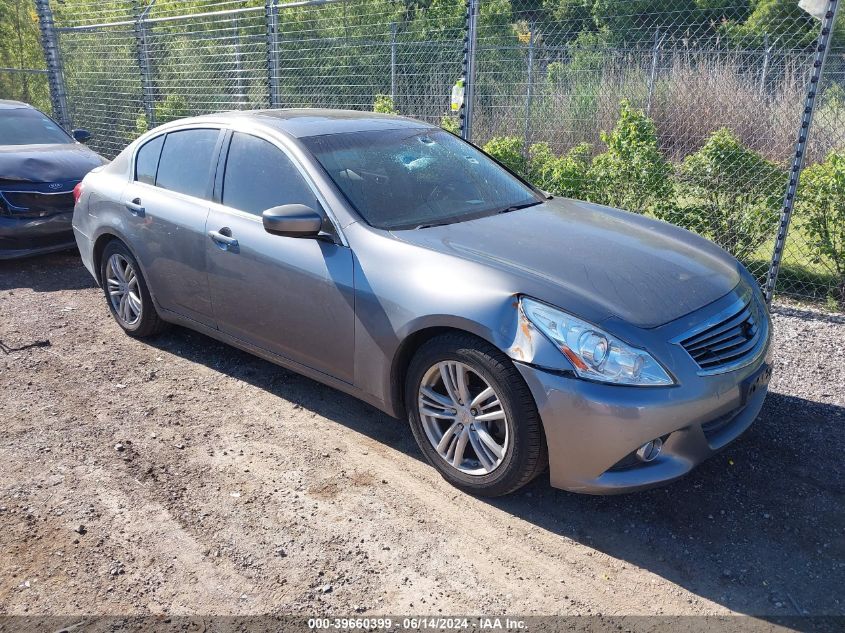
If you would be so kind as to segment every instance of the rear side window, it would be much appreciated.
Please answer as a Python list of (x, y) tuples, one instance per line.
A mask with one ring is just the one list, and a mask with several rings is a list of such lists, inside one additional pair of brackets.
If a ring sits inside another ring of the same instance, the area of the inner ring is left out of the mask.
[(168, 133), (165, 139), (156, 176), (156, 185), (169, 190), (197, 197), (206, 197), (214, 151), (219, 131), (214, 129), (194, 129)]
[(265, 140), (244, 133), (235, 133), (232, 138), (227, 158), (223, 184), (222, 203), (227, 206), (258, 215), (269, 208), (286, 204), (303, 204), (315, 209), (319, 209), (319, 205), (312, 191), (296, 167), (284, 152)]
[(165, 135), (161, 135), (143, 145), (137, 153), (136, 158), (136, 169), (135, 180), (151, 185), (155, 184), (155, 179), (162, 147), (164, 141)]

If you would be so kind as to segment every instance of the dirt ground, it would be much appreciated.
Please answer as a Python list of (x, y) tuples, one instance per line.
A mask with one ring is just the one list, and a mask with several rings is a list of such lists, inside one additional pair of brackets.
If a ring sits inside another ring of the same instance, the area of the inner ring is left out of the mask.
[(726, 614), (845, 614), (845, 461), (845, 318), (782, 305), (775, 310), (777, 357), (771, 392), (761, 416), (742, 438), (678, 483), (665, 488), (619, 497), (589, 497), (556, 491), (542, 478), (514, 496), (493, 501), (472, 498), (450, 487), (422, 460), (406, 425), (336, 391), (179, 327), (148, 343), (124, 336), (108, 314), (104, 299), (74, 254), (62, 254), (0, 265), (0, 614), (355, 614)]

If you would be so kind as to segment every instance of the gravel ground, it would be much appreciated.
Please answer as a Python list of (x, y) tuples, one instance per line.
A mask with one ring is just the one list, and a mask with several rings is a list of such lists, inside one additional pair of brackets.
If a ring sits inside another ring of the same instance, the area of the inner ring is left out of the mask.
[(104, 300), (76, 256), (62, 254), (0, 265), (0, 595), (0, 614), (164, 614), (353, 613), (668, 614), (845, 615), (845, 513), (843, 509), (845, 434), (845, 318), (780, 304), (775, 311), (777, 350), (774, 379), (762, 415), (743, 437), (683, 480), (666, 488), (620, 497), (586, 497), (554, 490), (542, 478), (517, 495), (491, 502), (466, 496), (447, 485), (421, 458), (407, 426), (347, 396), (179, 327), (149, 343), (125, 337), (109, 315)]

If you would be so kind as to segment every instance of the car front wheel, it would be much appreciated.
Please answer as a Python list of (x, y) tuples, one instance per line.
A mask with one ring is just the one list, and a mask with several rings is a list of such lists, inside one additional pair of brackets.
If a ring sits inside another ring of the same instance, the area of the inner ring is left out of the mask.
[(437, 469), (447, 481), (468, 493), (483, 496), (501, 496), (517, 490), (542, 472), (547, 464), (547, 449), (540, 419), (531, 393), (511, 361), (495, 347), (473, 336), (455, 333), (438, 337), (427, 342), (418, 350), (409, 367), (405, 399), (413, 433), (427, 461)]

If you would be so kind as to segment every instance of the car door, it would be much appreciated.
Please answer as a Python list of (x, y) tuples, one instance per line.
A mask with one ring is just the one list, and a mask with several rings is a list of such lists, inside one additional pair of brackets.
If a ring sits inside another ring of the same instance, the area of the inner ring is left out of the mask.
[(206, 224), (208, 235), (206, 247), (209, 279), (214, 315), (220, 330), (239, 339), (344, 381), (352, 383), (354, 312), (353, 263), (351, 249), (330, 238), (297, 238), (268, 233), (264, 228), (261, 215), (264, 210), (283, 204), (304, 204), (322, 212), (322, 206), (302, 171), (280, 147), (269, 141), (246, 133), (234, 132), (222, 157), (215, 195), (220, 204), (213, 204)]
[(132, 225), (131, 244), (140, 260), (155, 298), (161, 307), (211, 327), (215, 327), (206, 270), (206, 242), (205, 227), (213, 185), (213, 177), (222, 136), (221, 129), (198, 128), (172, 131), (154, 138), (143, 145), (136, 154), (134, 180), (124, 191), (123, 201), (127, 214), (127, 224)]

